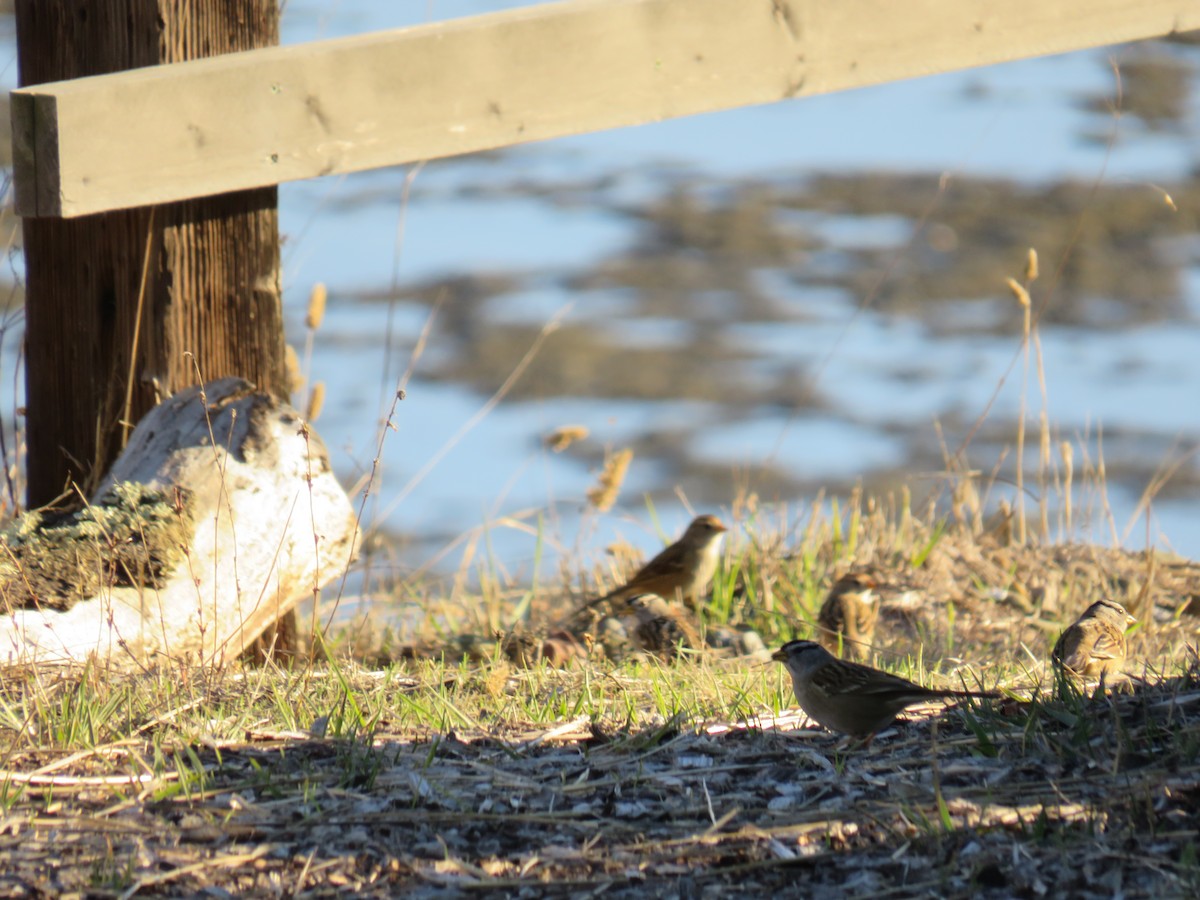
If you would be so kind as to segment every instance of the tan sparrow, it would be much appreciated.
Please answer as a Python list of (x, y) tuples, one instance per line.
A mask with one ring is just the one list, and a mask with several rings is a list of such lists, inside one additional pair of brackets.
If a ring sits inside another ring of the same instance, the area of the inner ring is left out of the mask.
[(1103, 677), (1117, 672), (1124, 663), (1127, 652), (1126, 628), (1137, 621), (1122, 605), (1112, 600), (1102, 599), (1090, 605), (1060, 636), (1052, 649), (1051, 656), (1054, 664), (1080, 677), (1088, 678)]
[(833, 584), (817, 615), (817, 641), (832, 653), (861, 661), (868, 657), (879, 614), (879, 595), (875, 592), (878, 582), (871, 574), (861, 571), (846, 573)]
[(632, 633), (636, 643), (641, 649), (667, 659), (677, 657), (680, 646), (693, 650), (702, 646), (698, 628), (691, 619), (688, 611), (678, 607), (655, 595), (647, 594), (630, 598), (627, 602), (635, 619)]
[(586, 609), (605, 602), (619, 602), (638, 595), (653, 594), (668, 600), (680, 599), (689, 609), (695, 609), (701, 596), (707, 589), (715, 573), (719, 561), (721, 540), (727, 529), (714, 515), (702, 515), (693, 520), (680, 538), (649, 561), (624, 585), (588, 603)]
[(807, 640), (794, 640), (784, 644), (771, 658), (783, 663), (791, 676), (797, 701), (806, 714), (825, 728), (868, 740), (894, 720), (906, 707), (922, 702), (944, 698), (995, 698), (994, 693), (930, 689), (878, 669), (839, 659), (815, 642)]
[(550, 666), (563, 667), (575, 660), (585, 659), (589, 654), (591, 642), (586, 634), (579, 638), (563, 630), (555, 630), (544, 636), (521, 629), (516, 629), (496, 634), (500, 642), (500, 650), (508, 660), (520, 666), (531, 667), (544, 659)]

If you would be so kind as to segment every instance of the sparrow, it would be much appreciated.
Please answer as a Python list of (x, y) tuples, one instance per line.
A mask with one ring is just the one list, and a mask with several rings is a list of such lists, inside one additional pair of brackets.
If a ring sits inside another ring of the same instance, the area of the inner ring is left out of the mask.
[(691, 522), (680, 539), (667, 547), (642, 567), (626, 584), (588, 603), (584, 610), (606, 602), (618, 603), (639, 595), (653, 594), (669, 601), (681, 600), (688, 609), (695, 610), (701, 596), (707, 589), (715, 573), (719, 561), (721, 540), (727, 529), (714, 515), (701, 515)]
[(635, 621), (632, 632), (636, 644), (642, 649), (668, 660), (678, 657), (680, 647), (691, 649), (701, 648), (702, 644), (697, 626), (691, 621), (687, 610), (677, 608), (658, 596), (648, 594), (630, 598), (627, 602), (633, 613)]
[(1113, 600), (1101, 599), (1090, 606), (1060, 635), (1052, 650), (1051, 656), (1054, 664), (1079, 677), (1086, 678), (1102, 677), (1118, 672), (1125, 660), (1127, 652), (1126, 628), (1137, 621), (1122, 605)]
[(879, 613), (879, 596), (874, 590), (879, 584), (870, 573), (859, 571), (845, 574), (834, 583), (820, 609), (817, 618), (818, 631), (817, 640), (828, 651), (861, 661), (868, 657)]
[(497, 633), (501, 652), (508, 660), (522, 667), (533, 667), (541, 660), (545, 660), (550, 666), (563, 667), (576, 659), (585, 659), (590, 651), (591, 643), (586, 634), (580, 639), (561, 629), (553, 631), (543, 637), (520, 628), (507, 632)]
[(876, 733), (888, 725), (907, 707), (925, 701), (946, 698), (995, 698), (995, 693), (930, 689), (878, 669), (839, 659), (817, 643), (809, 640), (794, 640), (784, 644), (771, 658), (783, 663), (791, 676), (797, 701), (807, 715), (827, 729), (870, 741)]

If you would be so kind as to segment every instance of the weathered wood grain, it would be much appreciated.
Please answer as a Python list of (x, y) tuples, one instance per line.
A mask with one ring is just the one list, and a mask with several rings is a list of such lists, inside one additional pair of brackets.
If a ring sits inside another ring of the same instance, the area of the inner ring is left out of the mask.
[(257, 51), (29, 88), (13, 103), (18, 211), (25, 216), (70, 216), (392, 165), (739, 106), (769, 102), (1200, 28), (1200, 3), (1191, 0), (586, 0), (575, 0), (357, 37)]

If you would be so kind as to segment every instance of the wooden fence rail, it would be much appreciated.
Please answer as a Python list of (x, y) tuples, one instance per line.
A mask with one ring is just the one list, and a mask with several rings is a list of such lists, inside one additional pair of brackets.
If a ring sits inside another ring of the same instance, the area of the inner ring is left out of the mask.
[(574, 0), (357, 37), (254, 51), (32, 87), (12, 93), (17, 210), (21, 215), (70, 217), (446, 156), (750, 104), (756, 104), (1200, 28), (1199, 0)]

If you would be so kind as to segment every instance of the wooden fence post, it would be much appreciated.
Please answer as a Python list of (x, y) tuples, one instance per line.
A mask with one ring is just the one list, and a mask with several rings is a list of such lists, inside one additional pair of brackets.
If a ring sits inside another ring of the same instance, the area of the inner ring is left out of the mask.
[[(280, 281), (277, 188), (269, 187), (72, 219), (28, 218), (23, 222), (26, 275), (26, 390), (29, 506), (46, 505), (78, 483), (85, 497), (115, 459), (136, 422), (162, 398), (190, 385), (230, 375), (242, 376), (273, 396), (287, 397)], [(279, 32), (278, 0), (15, 0), (20, 85), (25, 86), (276, 45)], [(295, 616), (290, 614), (280, 621), (279, 644), (295, 644)]]
[[(23, 224), (27, 282), (26, 369), (29, 505), (45, 505), (77, 482), (86, 495), (116, 457), (133, 426), (162, 397), (200, 381), (237, 374), (277, 397), (286, 397), (276, 190), (272, 187), (82, 217), (78, 219), (26, 218)], [(278, 44), (278, 0), (15, 0), (20, 84), (26, 86)]]

